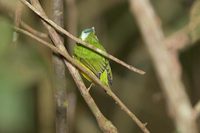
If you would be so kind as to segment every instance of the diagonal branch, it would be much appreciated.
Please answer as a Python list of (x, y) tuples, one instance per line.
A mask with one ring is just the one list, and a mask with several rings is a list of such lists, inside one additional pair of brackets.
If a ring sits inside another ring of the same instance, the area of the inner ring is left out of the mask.
[(196, 119), (199, 117), (200, 117), (200, 101), (198, 101), (194, 107), (194, 115)]
[(140, 74), (145, 74), (145, 72), (134, 67), (130, 65), (129, 65), (126, 63), (111, 55), (106, 52), (101, 50), (90, 44), (85, 42), (69, 33), (69, 32), (65, 30), (61, 27), (59, 26), (51, 20), (50, 19), (49, 20), (47, 16), (40, 12), (38, 10), (25, 0), (19, 0), (23, 3), (28, 7), (44, 21), (53, 27), (58, 31), (69, 37), (74, 40), (81, 45), (82, 45), (100, 54), (109, 59), (114, 61), (119, 64), (125, 67), (130, 70)]
[(189, 99), (185, 91), (185, 88), (182, 81), (181, 80), (181, 76), (179, 72), (180, 71), (176, 71), (176, 66), (174, 65), (179, 65), (180, 67), (180, 63), (175, 64), (174, 61), (173, 63), (174, 59), (173, 57), (167, 49), (164, 44), (165, 37), (161, 28), (157, 22), (157, 17), (151, 5), (149, 0), (130, 0), (130, 5), (132, 13), (135, 17), (138, 23), (138, 25), (142, 33), (147, 48), (148, 48), (149, 52), (157, 72), (157, 74), (160, 79), (162, 88), (165, 93), (167, 103), (171, 114), (174, 121), (176, 125), (176, 130), (181, 133), (197, 133), (197, 126), (194, 118), (192, 114), (192, 107)]
[(25, 29), (30, 32), (40, 37), (40, 38), (47, 39), (48, 39), (48, 35), (45, 33), (38, 31), (37, 30), (33, 28), (29, 25), (23, 21), (20, 21), (20, 25)]

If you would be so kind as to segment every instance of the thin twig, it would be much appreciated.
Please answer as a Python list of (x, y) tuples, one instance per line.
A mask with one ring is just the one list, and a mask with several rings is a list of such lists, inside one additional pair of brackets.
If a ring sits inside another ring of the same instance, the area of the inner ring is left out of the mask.
[(189, 34), (188, 27), (186, 26), (172, 34), (168, 37), (166, 38), (165, 43), (166, 47), (170, 50), (178, 52), (180, 50), (186, 49), (188, 47), (192, 44), (194, 44), (190, 38)]
[(48, 39), (48, 35), (47, 34), (40, 31), (38, 31), (30, 26), (26, 23), (24, 21), (20, 21), (20, 25), (25, 29), (30, 32), (40, 37), (40, 38), (47, 39)]
[[(162, 87), (161, 87), (165, 93), (167, 103), (173, 119), (174, 119), (176, 126), (177, 131), (183, 133), (197, 133), (197, 126), (194, 118), (192, 114), (192, 107), (190, 103), (189, 99), (185, 91), (185, 88), (181, 79), (180, 73), (176, 71), (173, 60), (174, 60), (172, 56), (165, 45), (164, 46), (165, 41), (164, 34), (160, 26), (157, 21), (158, 15), (157, 17), (152, 6), (149, 0), (130, 0), (130, 4), (132, 13), (135, 17), (138, 23), (138, 25), (144, 38), (146, 46), (148, 49), (151, 57), (155, 66), (158, 76), (160, 79)], [(180, 63), (175, 64), (180, 66)]]
[(194, 107), (194, 115), (196, 119), (200, 116), (200, 101), (198, 101), (196, 105)]
[[(18, 31), (29, 36), (34, 39), (35, 39), (46, 46), (50, 48), (55, 52), (61, 54), (66, 60), (72, 64), (81, 71), (87, 75), (92, 79), (93, 79), (95, 83), (96, 83), (100, 86), (106, 91), (108, 95), (112, 97), (115, 102), (119, 105), (121, 109), (127, 113), (131, 118), (141, 129), (144, 133), (149, 133), (148, 129), (144, 126), (146, 125), (144, 124), (129, 110), (121, 101), (111, 90), (111, 89), (106, 86), (104, 86), (98, 78), (92, 74), (87, 70), (81, 66), (71, 57), (67, 54), (61, 50), (50, 44), (51, 43), (46, 42), (43, 40), (37, 37), (30, 33), (25, 31), (18, 28), (14, 28)], [(87, 89), (86, 90), (87, 92)]]
[(69, 37), (74, 40), (81, 45), (82, 45), (102, 55), (109, 59), (114, 61), (119, 64), (125, 67), (130, 70), (140, 74), (145, 74), (145, 72), (134, 67), (130, 65), (129, 65), (126, 63), (113, 56), (102, 50), (101, 50), (90, 44), (85, 42), (69, 33), (69, 32), (65, 30), (61, 27), (59, 26), (51, 20), (46, 17), (48, 16), (45, 16), (38, 11), (38, 10), (25, 0), (19, 0), (23, 3), (28, 7), (43, 20), (53, 27), (58, 31)]

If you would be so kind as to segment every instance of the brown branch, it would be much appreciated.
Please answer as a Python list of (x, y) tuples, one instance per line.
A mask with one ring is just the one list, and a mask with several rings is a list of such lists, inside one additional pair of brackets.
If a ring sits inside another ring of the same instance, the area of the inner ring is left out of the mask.
[(200, 101), (198, 101), (196, 105), (194, 107), (194, 117), (197, 119), (200, 115)]
[[(66, 53), (59, 49), (47, 42), (46, 42), (30, 33), (27, 32), (23, 30), (16, 28), (16, 30), (31, 37), (31, 38), (35, 39), (46, 46), (53, 50), (53, 51), (62, 55), (68, 62), (72, 64), (81, 71), (87, 75), (92, 79), (93, 79), (95, 83), (96, 83), (100, 86), (106, 91), (109, 96), (111, 96), (120, 107), (123, 111), (125, 111), (138, 126), (142, 129), (144, 133), (149, 133), (148, 129), (144, 126), (146, 125), (144, 124), (129, 110), (121, 101), (111, 90), (111, 89), (106, 86), (103, 85), (99, 79), (89, 72), (89, 71), (82, 67), (72, 58)], [(85, 91), (86, 87), (82, 93), (85, 95), (86, 92)], [(82, 79), (79, 76), (79, 80), (78, 78), (77, 82)], [(73, 72), (73, 73), (77, 74), (77, 72)], [(88, 95), (89, 94), (87, 90), (86, 89)], [(73, 71), (74, 71), (74, 69), (72, 66)], [(84, 84), (80, 86), (82, 87)], [(88, 102), (87, 100), (86, 102)], [(95, 113), (94, 111), (93, 113)]]
[(195, 38), (193, 41), (190, 35), (190, 32), (193, 32), (190, 30), (189, 29), (187, 24), (186, 26), (172, 34), (168, 37), (166, 38), (165, 42), (166, 46), (169, 50), (176, 51), (178, 54), (178, 52), (186, 49), (194, 45), (198, 44), (200, 43), (194, 43), (198, 41), (198, 39), (195, 40)]
[[(67, 86), (65, 70), (65, 65), (62, 58), (58, 55), (57, 54), (53, 54), (52, 59), (54, 66), (55, 76), (54, 74), (55, 80), (55, 82), (54, 83), (56, 88), (55, 89), (56, 110), (56, 133), (67, 133), (68, 122), (67, 119), (67, 113), (68, 107), (66, 107), (67, 97)], [(64, 23), (63, 18), (64, 18), (63, 13), (64, 15), (63, 4), (63, 0), (54, 0), (52, 1), (53, 11), (53, 19), (55, 23), (62, 27), (64, 27)], [(38, 7), (40, 6), (36, 3), (40, 3), (39, 2), (38, 0), (34, 0), (36, 1), (34, 5), (38, 5)], [(62, 43), (64, 43), (64, 39), (60, 36), (58, 37), (61, 39)], [(58, 47), (63, 44), (56, 44), (57, 46)]]
[[(65, 65), (62, 58), (58, 55), (57, 54), (53, 54), (52, 56), (52, 60), (54, 68), (54, 75), (53, 79), (54, 87), (54, 93), (56, 113), (56, 133), (66, 133), (67, 131), (67, 89), (65, 69)], [(63, 13), (62, 0), (56, 0), (58, 1), (53, 1), (53, 14), (55, 23), (56, 23), (62, 27), (63, 27)], [(61, 46), (63, 42), (63, 40), (60, 35), (59, 37), (57, 34), (57, 40), (55, 40), (55, 43), (57, 47)], [(38, 3), (40, 2), (37, 0), (31, 0), (31, 2), (33, 5), (33, 6), (37, 7), (40, 12), (42, 12), (42, 9)], [(47, 26), (44, 21), (43, 24)]]
[(119, 64), (125, 67), (130, 70), (140, 74), (145, 74), (145, 72), (134, 67), (130, 65), (129, 65), (126, 63), (111, 55), (106, 52), (101, 50), (90, 44), (85, 42), (78, 38), (72, 35), (72, 34), (65, 30), (61, 27), (59, 26), (51, 20), (46, 16), (40, 12), (34, 7), (25, 0), (19, 0), (23, 3), (28, 7), (44, 21), (53, 27), (58, 31), (62, 33), (70, 38), (74, 40), (78, 43), (98, 53), (104, 56), (109, 59), (114, 61)]
[(147, 47), (149, 51), (155, 67), (159, 78), (161, 82), (162, 88), (165, 93), (166, 99), (168, 106), (171, 111), (172, 118), (174, 119), (178, 132), (185, 133), (197, 133), (197, 126), (194, 118), (192, 114), (192, 108), (188, 97), (185, 91), (185, 88), (181, 80), (181, 77), (179, 73), (175, 71), (175, 69), (172, 56), (171, 56), (169, 51), (167, 49), (164, 44), (164, 40), (165, 40), (162, 30), (157, 21), (157, 17), (149, 1), (150, 0), (130, 0), (131, 11), (136, 18), (137, 21), (140, 29), (144, 38), (146, 46)]
[(44, 39), (48, 39), (48, 35), (45, 33), (38, 31), (27, 24), (23, 21), (20, 21), (20, 24), (23, 28), (32, 33), (35, 35), (39, 36), (39, 37)]
[(193, 44), (193, 43), (189, 35), (188, 27), (186, 27), (188, 26), (184, 27), (180, 30), (179, 30), (168, 37), (166, 38), (165, 43), (166, 47), (170, 50), (178, 52), (180, 50), (186, 49), (188, 47), (192, 44)]

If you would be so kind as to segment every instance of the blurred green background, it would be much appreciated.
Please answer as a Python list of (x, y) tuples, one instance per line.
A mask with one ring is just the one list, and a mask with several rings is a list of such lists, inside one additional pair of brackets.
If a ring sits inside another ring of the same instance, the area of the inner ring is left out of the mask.
[[(111, 65), (114, 79), (113, 84), (113, 90), (130, 109), (143, 121), (148, 123), (148, 127), (152, 133), (175, 133), (175, 128), (173, 122), (170, 118), (165, 102), (164, 95), (160, 88), (159, 80), (156, 74), (148, 52), (143, 42), (140, 32), (133, 16), (130, 11), (128, 0), (76, 0), (77, 10), (77, 37), (83, 29), (94, 26), (96, 29), (97, 36), (109, 53), (128, 63), (133, 65), (146, 71), (144, 76), (139, 75), (128, 70), (111, 61)], [(23, 35), (19, 35), (19, 40), (15, 45), (13, 42), (13, 17), (9, 17), (9, 13), (4, 9), (14, 10), (17, 4), (17, 0), (0, 0), (0, 6), (5, 8), (0, 8), (0, 133), (55, 133), (54, 119), (55, 113), (53, 91), (52, 84), (53, 74), (52, 70), (51, 51), (42, 45), (37, 45), (37, 42)], [(189, 20), (189, 14), (193, 0), (151, 0), (156, 12), (161, 19), (161, 24), (166, 36), (167, 36), (188, 24)], [(180, 52), (179, 56), (183, 71), (183, 79), (189, 96), (193, 105), (200, 99), (200, 45), (195, 45)], [(99, 133), (101, 132), (94, 117), (79, 93), (70, 75), (66, 72), (67, 91), (75, 100), (74, 121), (71, 125), (70, 132), (77, 133)], [(91, 90), (91, 93), (101, 110), (114, 124), (118, 128), (120, 133), (138, 133), (142, 131), (138, 128), (125, 113), (121, 111), (111, 98), (106, 95), (102, 89), (96, 87)], [(29, 9), (25, 8), (22, 14), (22, 19), (36, 29), (45, 31), (37, 17)], [(48, 15), (52, 18), (50, 0), (43, 0), (42, 3)], [(196, 44), (200, 43), (197, 40)]]

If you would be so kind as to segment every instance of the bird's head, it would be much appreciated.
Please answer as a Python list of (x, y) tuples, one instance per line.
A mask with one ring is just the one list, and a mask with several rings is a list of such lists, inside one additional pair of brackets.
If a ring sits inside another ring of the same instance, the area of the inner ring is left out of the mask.
[(89, 34), (90, 36), (90, 32), (91, 33), (95, 34), (95, 28), (93, 26), (92, 28), (88, 28), (83, 30), (81, 34), (81, 39), (84, 41), (88, 36)]

